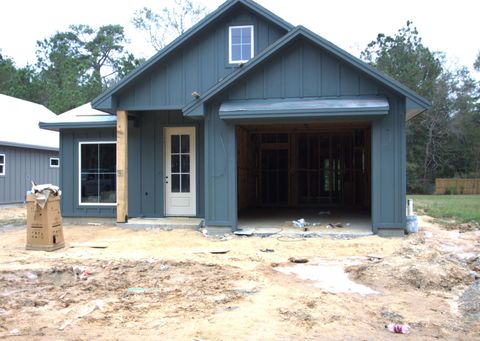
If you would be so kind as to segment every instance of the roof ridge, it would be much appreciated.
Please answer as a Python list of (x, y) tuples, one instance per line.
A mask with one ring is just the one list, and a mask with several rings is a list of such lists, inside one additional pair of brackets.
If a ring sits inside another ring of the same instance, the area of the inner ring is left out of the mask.
[(245, 64), (235, 72), (230, 74), (219, 82), (215, 84), (198, 100), (192, 101), (184, 106), (182, 110), (186, 115), (200, 105), (210, 99), (221, 91), (227, 86), (246, 74), (251, 70), (268, 58), (281, 48), (301, 35), (325, 49), (347, 63), (365, 73), (399, 93), (410, 98), (420, 106), (426, 108), (430, 107), (430, 102), (426, 99), (390, 76), (373, 67), (339, 47), (333, 43), (315, 33), (302, 25), (298, 25), (291, 30), (286, 34)]
[(195, 35), (200, 31), (220, 17), (224, 13), (237, 4), (242, 4), (254, 10), (266, 18), (274, 22), (288, 31), (294, 28), (294, 26), (259, 4), (252, 0), (227, 0), (215, 10), (208, 14), (201, 20), (171, 42), (166, 46), (157, 52), (145, 62), (137, 67), (121, 80), (95, 98), (91, 101), (93, 109), (100, 109), (96, 106), (115, 92), (121, 89), (127, 84), (135, 79), (146, 70), (168, 55), (177, 48)]

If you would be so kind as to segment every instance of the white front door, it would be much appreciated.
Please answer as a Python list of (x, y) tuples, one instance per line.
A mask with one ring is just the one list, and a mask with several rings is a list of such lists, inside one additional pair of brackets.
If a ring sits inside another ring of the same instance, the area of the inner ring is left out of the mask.
[(196, 216), (196, 182), (195, 127), (177, 127), (175, 128), (165, 128), (165, 215), (172, 216)]

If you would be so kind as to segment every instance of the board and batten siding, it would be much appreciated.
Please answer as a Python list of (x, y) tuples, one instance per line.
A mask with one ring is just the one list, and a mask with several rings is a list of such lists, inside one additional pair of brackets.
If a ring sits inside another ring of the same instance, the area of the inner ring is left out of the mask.
[(33, 181), (37, 184), (50, 184), (59, 185), (59, 168), (50, 167), (50, 158), (59, 158), (59, 153), (55, 151), (28, 148), (5, 146), (0, 146), (0, 154), (5, 154), (5, 175), (0, 175), (0, 204), (24, 203), (26, 192), (32, 188), (31, 181)]
[(380, 120), (376, 120), (372, 122), (372, 175), (372, 221), (373, 231), (378, 234), (380, 229), (385, 230), (403, 230), (406, 226), (406, 151), (405, 114), (405, 98), (398, 97), (391, 94), (389, 96), (390, 110), (389, 114), (384, 118)]
[[(129, 217), (164, 217), (164, 145), (163, 136), (165, 127), (196, 126), (197, 170), (197, 216), (204, 217), (204, 189), (203, 122), (197, 121), (184, 117), (180, 111), (153, 111), (151, 112), (130, 112), (128, 132), (129, 136), (128, 157), (129, 178), (128, 183)], [(79, 205), (79, 167), (78, 163), (79, 157), (78, 144), (82, 142), (116, 141), (116, 128), (105, 128), (103, 129), (65, 129), (61, 131), (61, 148), (63, 157), (61, 179), (60, 183), (64, 194), (62, 200), (62, 214), (67, 217), (116, 217), (116, 206), (85, 206)]]
[(237, 170), (236, 129), (235, 125), (221, 120), (218, 115), (219, 103), (209, 106), (205, 120), (205, 222), (207, 226), (228, 226), (236, 229), (238, 220), (237, 209)]
[(83, 206), (79, 205), (79, 142), (86, 142), (116, 141), (116, 132), (115, 128), (99, 128), (97, 129), (62, 129), (60, 135), (61, 155), (60, 187), (62, 192), (61, 208), (63, 217), (116, 217), (116, 206)]
[(180, 108), (193, 100), (192, 92), (195, 91), (201, 94), (229, 74), (238, 69), (237, 65), (228, 64), (228, 34), (230, 26), (247, 25), (254, 25), (254, 42), (255, 55), (262, 51), (286, 33), (286, 31), (243, 8), (241, 8), (203, 32), (193, 41), (184, 45), (167, 58), (153, 67), (139, 79), (121, 93), (117, 99), (117, 108), (124, 110), (150, 110)]
[[(382, 95), (387, 97), (390, 104), (389, 114), (384, 118), (372, 121), (372, 226), (375, 233), (380, 229), (404, 229), (406, 224), (405, 209), (406, 176), (405, 113), (405, 97), (391, 92), (361, 72), (356, 70), (327, 52), (304, 41), (298, 41), (284, 49), (266, 63), (260, 65), (242, 79), (238, 80), (216, 98), (206, 105), (205, 140), (205, 156), (206, 174), (205, 178), (206, 200), (205, 221), (207, 225), (231, 226), (235, 228), (237, 223), (236, 166), (236, 143), (235, 124), (223, 121), (219, 117), (218, 112), (221, 102), (225, 100), (318, 97), (351, 97), (366, 95)], [(285, 120), (285, 123), (295, 123), (295, 118)], [(315, 122), (321, 122), (323, 118), (316, 118)]]
[(301, 40), (286, 46), (273, 57), (263, 64), (259, 66), (242, 80), (228, 89), (228, 93), (225, 98), (230, 100), (253, 99), (320, 97), (356, 96), (365, 95), (378, 95), (382, 92), (375, 82), (367, 76), (355, 70), (350, 66), (334, 57), (329, 53), (305, 41)]
[(173, 127), (192, 126), (196, 128), (196, 166), (197, 172), (196, 177), (197, 217), (204, 217), (204, 185), (203, 122), (194, 120), (184, 117), (180, 111), (154, 111), (130, 113), (134, 118), (130, 120), (128, 129), (129, 135), (128, 156), (129, 154), (128, 204), (130, 217), (164, 217), (165, 182), (164, 157), (165, 148), (164, 137), (164, 128)]

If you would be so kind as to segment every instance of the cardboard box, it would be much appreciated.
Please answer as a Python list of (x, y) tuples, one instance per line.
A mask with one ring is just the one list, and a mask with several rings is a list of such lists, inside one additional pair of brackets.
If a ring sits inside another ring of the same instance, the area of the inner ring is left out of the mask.
[(43, 208), (36, 204), (35, 197), (34, 195), (29, 194), (26, 199), (27, 213), (27, 237), (26, 250), (32, 250), (53, 251), (64, 247), (63, 225), (60, 208), (60, 195), (56, 196), (50, 196)]

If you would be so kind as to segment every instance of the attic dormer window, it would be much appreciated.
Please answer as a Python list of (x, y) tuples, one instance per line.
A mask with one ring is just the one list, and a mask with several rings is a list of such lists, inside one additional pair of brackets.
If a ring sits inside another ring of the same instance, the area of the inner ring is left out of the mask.
[(229, 27), (229, 63), (231, 64), (248, 62), (249, 60), (253, 58), (254, 50), (254, 28), (251, 24), (246, 26), (233, 26)]

